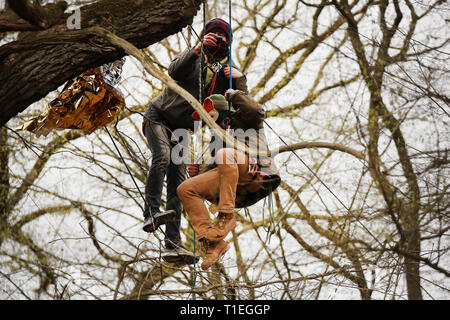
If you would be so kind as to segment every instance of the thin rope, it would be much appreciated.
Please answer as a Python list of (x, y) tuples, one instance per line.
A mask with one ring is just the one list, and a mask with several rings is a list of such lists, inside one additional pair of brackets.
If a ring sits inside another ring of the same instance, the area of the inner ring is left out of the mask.
[[(228, 1), (229, 7), (229, 69), (230, 73), (229, 78), (229, 88), (232, 89), (232, 29), (231, 24), (232, 26), (231, 4), (231, 0)], [(231, 103), (232, 102), (228, 101), (229, 113), (231, 110)]]
[[(106, 126), (104, 127), (110, 138), (113, 143), (114, 146), (118, 153), (121, 160), (125, 166), (130, 176), (145, 204), (149, 207), (149, 206), (146, 199), (140, 190), (140, 189), (137, 184), (136, 181), (122, 155), (114, 140), (107, 127)], [(158, 228), (163, 234), (166, 239), (168, 238), (168, 237), (166, 233), (162, 228), (160, 225)], [(161, 242), (162, 240), (157, 236), (156, 236), (160, 242), (160, 253), (161, 251)], [(117, 126), (117, 122), (115, 128), (118, 133), (118, 131)], [(152, 222), (155, 223), (155, 222), (156, 221)]]
[[(347, 211), (363, 228), (369, 234), (373, 237), (378, 244), (382, 246), (382, 244), (378, 238), (361, 222), (355, 217), (347, 206), (340, 199), (318, 176), (298, 155), (295, 151), (296, 150), (292, 150), (293, 153), (296, 157), (314, 176), (333, 196)], [(288, 145), (282, 137), (264, 120), (264, 122), (275, 134), (287, 147)]]
[[(365, 231), (382, 247), (383, 247), (383, 245), (381, 241), (362, 223), (350, 210), (336, 195), (317, 175), (298, 155), (295, 151), (296, 150), (292, 150), (292, 151), (299, 161), (303, 162), (302, 163), (314, 176), (338, 201), (356, 221), (359, 225), (360, 224)], [(264, 122), (275, 134), (286, 146), (288, 146), (287, 144), (275, 130), (264, 120)], [(393, 255), (390, 251), (391, 250), (386, 250), (386, 251), (393, 259), (398, 261), (399, 259)], [(400, 253), (399, 256), (403, 256)]]
[(107, 127), (106, 126), (104, 127), (112, 142), (119, 155), (128, 172), (138, 191), (144, 202), (145, 204), (146, 202), (146, 200), (136, 182), (127, 164), (122, 156), (122, 155), (115, 142)]
[[(203, 43), (203, 39), (205, 35), (206, 25), (206, 1), (204, 1), (203, 4), (203, 27), (202, 38), (200, 39), (201, 43), (200, 60), (199, 85), (199, 97), (200, 103), (203, 103), (203, 78), (204, 58), (204, 54), (203, 52), (204, 48)], [(196, 280), (197, 276), (196, 269), (196, 233), (194, 229), (193, 236), (193, 243), (194, 263), (193, 284), (193, 288), (195, 291), (196, 287)], [(196, 300), (196, 294), (194, 291), (193, 295), (193, 299)], [(199, 36), (196, 33), (197, 37)]]
[[(299, 157), (297, 153), (293, 149), (292, 153), (293, 152), (296, 157), (314, 176), (337, 200), (353, 217), (353, 215), (350, 210), (334, 192), (326, 185), (308, 165)], [(232, 89), (232, 69), (231, 71), (232, 65), (232, 43), (231, 12), (231, 0), (228, 1), (229, 17), (229, 31), (230, 35), (229, 44), (229, 59), (230, 75), (229, 79), (230, 89)], [(287, 147), (288, 145), (280, 135), (264, 120), (264, 122), (276, 135)], [(358, 219), (356, 219), (361, 226), (381, 245), (382, 245), (380, 241), (370, 232), (365, 225), (361, 223)], [(204, 2), (203, 12), (204, 26), (203, 35), (204, 37), (205, 25), (205, 4)], [(232, 103), (228, 102), (229, 106), (229, 112), (231, 109), (231, 104)], [(203, 41), (202, 46), (203, 48)], [(194, 235), (195, 237), (195, 230)]]
[[(194, 264), (193, 282), (193, 289), (197, 288), (196, 287), (196, 275), (197, 277), (196, 270), (196, 234), (195, 229), (193, 235), (193, 240)], [(194, 291), (193, 295), (193, 299), (196, 300), (196, 294)]]
[[(41, 208), (35, 200), (30, 194), (28, 189), (21, 186), (24, 193), (33, 203), (42, 215), (44, 215), (47, 222), (53, 230), (53, 231), (59, 238), (67, 248), (77, 262), (81, 265), (81, 262), (77, 254), (76, 255), (71, 246), (68, 245), (64, 237), (60, 233), (56, 227), (52, 224), (46, 214), (45, 215), (46, 211)], [(20, 178), (13, 172), (6, 159), (5, 159), (0, 152), (0, 158), (5, 166), (15, 179), (20, 180)], [(69, 200), (79, 211), (83, 210), (83, 207), (77, 203), (78, 201)], [(47, 267), (51, 269), (53, 274), (54, 269), (50, 265), (44, 267)], [(88, 276), (92, 279), (92, 278), (88, 272)], [(42, 249), (42, 251), (46, 251)], [(56, 287), (56, 282), (55, 285)]]

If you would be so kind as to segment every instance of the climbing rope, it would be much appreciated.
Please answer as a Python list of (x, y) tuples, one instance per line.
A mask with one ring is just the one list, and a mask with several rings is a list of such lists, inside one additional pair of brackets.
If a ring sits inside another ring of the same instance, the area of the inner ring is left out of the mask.
[[(104, 128), (111, 140), (122, 162), (126, 168), (128, 172), (128, 173), (132, 180), (142, 199), (144, 203), (148, 206), (149, 206), (146, 199), (142, 193), (133, 175), (121, 153), (107, 127), (105, 126)], [(157, 227), (163, 234), (167, 239), (165, 230), (163, 230), (161, 226)], [(117, 126), (118, 122), (116, 122), (115, 128), (116, 132), (119, 132), (117, 128)], [(161, 252), (161, 247), (160, 250)]]
[[(229, 69), (230, 73), (229, 78), (229, 88), (232, 89), (232, 56), (231, 52), (232, 46), (232, 35), (231, 18), (232, 20), (231, 11), (231, 0), (228, 1), (229, 17)], [(199, 86), (199, 99), (202, 104), (203, 101), (203, 94), (204, 86), (203, 77), (204, 59), (203, 54), (201, 54), (200, 63)], [(214, 73), (208, 92), (209, 95), (213, 94), (214, 89), (216, 80), (218, 75), (222, 68), (221, 63), (216, 63), (212, 65), (212, 70)], [(194, 263), (193, 286), (194, 291), (196, 287), (196, 233), (194, 229), (193, 238)], [(204, 52), (203, 41), (203, 37), (205, 36), (206, 22), (206, 0), (203, 4), (203, 29), (201, 41), (201, 52)], [(198, 162), (209, 148), (209, 146), (195, 162), (196, 163)], [(227, 111), (231, 111), (231, 101), (228, 102), (229, 110)], [(228, 131), (230, 125), (227, 125), (225, 129)], [(194, 301), (196, 298), (195, 291), (193, 295)], [(197, 34), (194, 29), (194, 32), (197, 36), (199, 38)], [(192, 26), (190, 30), (193, 30)]]
[[(193, 238), (193, 245), (194, 261), (194, 265), (193, 282), (193, 288), (195, 291), (196, 285), (196, 250), (196, 233), (194, 229)], [(196, 294), (194, 291), (193, 296), (194, 301), (196, 298)]]
[[(200, 40), (201, 44), (200, 59), (199, 85), (199, 100), (202, 104), (203, 100), (203, 85), (204, 87), (203, 78), (204, 59), (203, 52), (204, 48), (203, 43), (203, 38), (205, 34), (206, 24), (206, 1), (204, 1), (203, 4), (203, 28), (202, 37)], [(196, 279), (197, 275), (196, 268), (196, 233), (194, 229), (193, 234), (193, 247), (194, 261), (193, 284), (193, 288), (195, 291), (196, 287)], [(196, 294), (194, 291), (193, 295), (193, 299), (196, 300)], [(190, 30), (193, 30), (192, 26)], [(196, 33), (197, 37), (199, 36)], [(195, 34), (195, 29), (194, 32)]]
[(133, 175), (132, 174), (120, 151), (117, 146), (114, 140), (107, 127), (105, 125), (105, 130), (109, 136), (114, 146), (118, 153), (121, 160), (125, 166), (137, 189), (144, 202), (145, 204), (146, 202), (146, 200), (136, 182)]
[[(331, 194), (347, 211), (363, 228), (367, 233), (371, 235), (376, 242), (381, 246), (382, 246), (382, 244), (378, 238), (361, 222), (354, 215), (351, 211), (342, 201), (320, 178), (305, 162), (295, 151), (296, 150), (292, 150), (292, 151), (295, 156), (313, 175)], [(282, 137), (264, 120), (264, 122), (275, 134), (282, 142), (285, 146), (289, 146), (288, 145)]]
[[(232, 89), (232, 37), (232, 26), (231, 28), (232, 23), (231, 18), (232, 18), (231, 14), (231, 0), (228, 1), (229, 13), (229, 68), (230, 72), (229, 81), (229, 88)], [(232, 102), (228, 101), (229, 113), (231, 110), (231, 103)]]

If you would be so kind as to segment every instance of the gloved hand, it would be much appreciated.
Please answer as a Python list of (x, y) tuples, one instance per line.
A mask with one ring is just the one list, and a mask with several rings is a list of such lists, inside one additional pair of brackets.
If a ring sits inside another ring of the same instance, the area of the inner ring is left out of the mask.
[[(214, 33), (207, 33), (203, 38), (203, 45), (204, 47), (213, 46), (213, 47), (218, 45), (216, 37), (219, 36)], [(194, 49), (197, 54), (199, 54), (202, 46), (201, 42), (199, 42), (195, 47)]]
[(188, 173), (190, 177), (194, 177), (194, 176), (198, 175), (199, 171), (200, 164), (192, 163), (188, 165)]
[(230, 101), (232, 97), (238, 90), (233, 89), (229, 88), (230, 89), (227, 89), (224, 95), (226, 100), (229, 101)]

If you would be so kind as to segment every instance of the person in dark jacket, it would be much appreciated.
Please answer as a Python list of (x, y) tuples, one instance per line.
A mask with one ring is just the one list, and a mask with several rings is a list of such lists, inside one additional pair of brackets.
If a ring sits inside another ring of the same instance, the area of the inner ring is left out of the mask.
[[(182, 206), (176, 192), (177, 188), (185, 178), (185, 164), (174, 164), (171, 160), (171, 153), (173, 148), (179, 141), (173, 140), (171, 132), (176, 129), (185, 129), (194, 130), (194, 120), (191, 116), (194, 110), (185, 99), (166, 87), (162, 92), (152, 100), (145, 113), (143, 125), (143, 130), (152, 153), (152, 163), (147, 178), (145, 193), (144, 223), (143, 230), (147, 232), (153, 232), (160, 226), (165, 224), (165, 251), (162, 256), (165, 261), (174, 262), (183, 259), (188, 263), (193, 263), (193, 254), (185, 249), (181, 244), (180, 233), (180, 226)], [(222, 19), (216, 18), (206, 22), (203, 41), (197, 44), (194, 48), (185, 50), (172, 61), (168, 69), (168, 74), (182, 87), (201, 102), (205, 96), (216, 93), (223, 94), (228, 89), (231, 75), (233, 88), (247, 92), (246, 78), (234, 65), (230, 68), (228, 57), (228, 45), (230, 40), (229, 25)], [(167, 175), (167, 199), (165, 207), (166, 211), (161, 211), (161, 199), (164, 180)]]
[[(267, 141), (264, 131), (263, 125), (265, 114), (263, 107), (245, 93), (238, 90), (228, 89), (221, 102), (220, 96), (215, 95), (211, 97), (218, 112), (226, 110), (229, 106), (225, 99), (232, 102), (232, 106), (236, 110), (229, 115), (231, 128), (230, 134), (249, 148), (244, 152), (234, 147), (225, 146), (221, 148), (222, 144), (217, 136), (214, 142), (216, 148), (215, 161), (199, 174), (199, 164), (190, 164), (188, 172), (191, 177), (185, 181), (178, 187), (177, 191), (194, 229), (206, 252), (206, 256), (203, 260), (201, 267), (204, 271), (214, 264), (225, 254), (230, 247), (224, 239), (230, 231), (234, 229), (236, 225), (235, 208), (249, 207), (268, 195), (279, 186), (281, 179), (273, 160), (268, 153)], [(206, 200), (217, 205), (218, 214), (215, 224), (211, 223), (210, 215), (203, 201)]]

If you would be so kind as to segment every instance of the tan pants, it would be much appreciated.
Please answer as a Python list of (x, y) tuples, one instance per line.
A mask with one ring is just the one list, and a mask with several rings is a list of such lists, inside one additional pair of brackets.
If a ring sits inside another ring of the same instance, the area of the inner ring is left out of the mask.
[(205, 199), (215, 203), (218, 200), (218, 211), (224, 213), (234, 213), (237, 188), (249, 191), (255, 191), (262, 187), (259, 181), (253, 181), (253, 175), (248, 172), (248, 156), (238, 150), (230, 148), (225, 148), (218, 151), (216, 157), (217, 167), (204, 173), (200, 174), (185, 181), (178, 187), (177, 192), (180, 199), (181, 200), (199, 240), (203, 238), (207, 229), (211, 226), (211, 221), (209, 212), (204, 203)]

